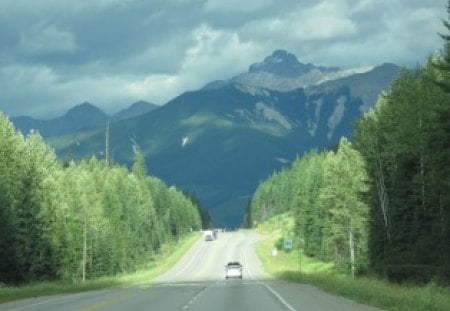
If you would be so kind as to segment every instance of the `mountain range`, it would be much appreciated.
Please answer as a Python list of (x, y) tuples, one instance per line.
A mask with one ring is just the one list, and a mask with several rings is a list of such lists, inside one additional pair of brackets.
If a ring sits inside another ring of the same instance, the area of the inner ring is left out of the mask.
[[(144, 152), (149, 173), (157, 176), (196, 195), (204, 207), (209, 210), (217, 226), (238, 226), (246, 205), (257, 185), (275, 171), (287, 166), (300, 154), (313, 148), (320, 149), (334, 146), (342, 136), (351, 136), (352, 122), (373, 106), (380, 92), (387, 90), (401, 68), (393, 64), (383, 64), (379, 66), (342, 70), (336, 67), (324, 67), (300, 63), (294, 54), (278, 49), (261, 62), (250, 65), (249, 70), (230, 79), (214, 81), (197, 90), (183, 93), (157, 109), (126, 118), (110, 119), (110, 151), (115, 162), (131, 165), (136, 147)], [(84, 104), (79, 107), (87, 113), (98, 116), (99, 127), (92, 126), (95, 122), (88, 118), (79, 116), (88, 126), (71, 132), (65, 128), (54, 130), (47, 129), (46, 139), (56, 150), (61, 159), (75, 158), (79, 159), (92, 156), (103, 158), (105, 147), (105, 115), (98, 112), (94, 113), (95, 107)]]
[(32, 117), (26, 116), (12, 117), (11, 121), (15, 124), (16, 128), (26, 135), (32, 129), (37, 130), (44, 138), (69, 134), (82, 130), (104, 127), (107, 122), (113, 122), (137, 116), (151, 111), (158, 108), (159, 106), (143, 101), (139, 101), (120, 111), (110, 116), (97, 107), (90, 103), (86, 102), (75, 106), (62, 116), (54, 119), (46, 120), (37, 119)]

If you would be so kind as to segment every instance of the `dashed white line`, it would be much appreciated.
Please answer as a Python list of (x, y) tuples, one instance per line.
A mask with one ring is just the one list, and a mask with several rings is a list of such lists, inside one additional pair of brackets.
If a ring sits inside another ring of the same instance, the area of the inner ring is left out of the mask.
[(188, 309), (191, 305), (193, 305), (198, 298), (208, 289), (206, 288), (203, 289), (203, 290), (198, 293), (192, 298), (191, 299), (187, 304), (182, 307), (183, 311), (184, 310)]

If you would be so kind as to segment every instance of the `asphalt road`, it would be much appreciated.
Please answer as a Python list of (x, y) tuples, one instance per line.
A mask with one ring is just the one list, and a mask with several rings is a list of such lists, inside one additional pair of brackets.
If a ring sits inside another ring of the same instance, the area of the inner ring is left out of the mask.
[[(175, 310), (218, 311), (233, 310), (306, 311), (340, 310), (351, 311), (374, 311), (379, 309), (359, 304), (344, 298), (325, 293), (311, 286), (291, 283), (271, 279), (264, 271), (254, 251), (254, 244), (257, 239), (257, 235), (251, 232), (239, 231), (235, 232), (219, 233), (218, 240), (206, 242), (200, 239), (181, 260), (168, 272), (154, 280), (141, 284), (124, 287), (93, 291), (75, 294), (55, 295), (29, 299), (0, 304), (0, 311), (6, 310), (15, 311), (23, 310), (54, 311), (67, 310), (71, 311), (124, 310)], [(224, 279), (224, 267), (228, 261), (239, 261), (244, 265), (243, 272), (243, 279)]]

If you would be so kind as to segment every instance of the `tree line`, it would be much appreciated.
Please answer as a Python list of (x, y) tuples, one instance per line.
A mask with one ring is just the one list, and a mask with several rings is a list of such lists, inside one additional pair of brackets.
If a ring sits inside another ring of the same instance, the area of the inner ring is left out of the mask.
[(367, 190), (367, 175), (364, 169), (363, 158), (346, 138), (341, 138), (337, 151), (318, 152), (313, 150), (295, 160), (291, 168), (275, 173), (267, 180), (260, 184), (251, 201), (250, 210), (253, 225), (275, 215), (288, 212), (295, 218), (294, 241), (302, 250), (304, 254), (322, 261), (333, 261), (337, 269), (354, 274), (367, 270), (367, 216), (369, 212), (369, 207), (364, 201), (360, 199), (359, 194)]
[[(274, 174), (267, 180), (260, 184), (252, 199), (248, 213), (249, 223), (254, 224), (276, 214), (288, 212), (295, 216), (296, 224), (295, 231), (299, 245), (307, 255), (335, 263), (336, 268), (353, 274), (371, 272), (397, 280), (414, 279), (420, 281), (435, 279), (450, 282), (450, 35), (441, 35), (444, 40), (444, 49), (439, 54), (429, 58), (425, 65), (413, 70), (402, 70), (388, 92), (380, 96), (374, 108), (355, 123), (352, 143), (343, 137), (336, 151), (312, 151), (297, 159), (290, 168)], [(449, 22), (443, 22), (449, 31)], [(450, 0), (447, 10), (450, 17)]]
[(0, 113), (0, 281), (7, 284), (41, 280), (66, 279), (77, 281), (95, 277), (133, 271), (146, 266), (160, 250), (162, 244), (177, 239), (193, 230), (201, 229), (201, 221), (198, 207), (178, 189), (168, 186), (158, 179), (147, 175), (142, 153), (136, 152), (135, 162), (131, 171), (124, 167), (93, 158), (77, 162), (60, 163), (52, 149), (47, 146), (39, 134), (32, 132), (25, 138), (17, 131), (7, 117)]

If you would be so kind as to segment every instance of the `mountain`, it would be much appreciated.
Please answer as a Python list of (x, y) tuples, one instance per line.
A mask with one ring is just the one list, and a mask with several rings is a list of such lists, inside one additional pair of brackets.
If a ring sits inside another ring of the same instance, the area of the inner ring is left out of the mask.
[(104, 128), (108, 121), (112, 122), (136, 116), (153, 111), (158, 106), (145, 102), (139, 101), (113, 115), (109, 116), (99, 108), (87, 102), (75, 106), (62, 116), (54, 119), (46, 120), (41, 120), (26, 116), (14, 117), (10, 120), (16, 125), (14, 126), (25, 135), (29, 133), (32, 129), (36, 130), (44, 137), (62, 136), (84, 130), (89, 130), (96, 129), (100, 127)]
[[(131, 165), (133, 160), (133, 145), (137, 144), (145, 154), (148, 171), (169, 183), (184, 188), (197, 196), (205, 207), (209, 209), (217, 226), (235, 226), (239, 224), (245, 207), (258, 183), (274, 172), (289, 164), (297, 155), (313, 148), (321, 149), (337, 144), (341, 135), (350, 136), (353, 122), (370, 106), (374, 104), (377, 94), (388, 89), (400, 68), (394, 65), (385, 64), (363, 72), (327, 80), (302, 88), (285, 91), (238, 82), (233, 79), (215, 83), (214, 87), (208, 87), (182, 94), (154, 111), (111, 124), (110, 135), (111, 154), (116, 162)], [(78, 159), (91, 156), (103, 157), (104, 147), (104, 129), (99, 129), (87, 135), (76, 134), (69, 137), (48, 140), (55, 148), (62, 159), (73, 155)], [(313, 71), (323, 71), (322, 79), (328, 74), (338, 76), (339, 70), (332, 68), (323, 68), (308, 64), (291, 70), (277, 69), (268, 65), (278, 66), (273, 57), (264, 59), (265, 65), (250, 66), (251, 74), (285, 75), (289, 79), (295, 79)], [(300, 74), (296, 78), (288, 77)], [(285, 54), (273, 53), (277, 56)]]
[(138, 101), (130, 106), (118, 112), (111, 116), (112, 120), (116, 121), (119, 120), (135, 117), (152, 111), (158, 108), (159, 108), (159, 106), (143, 101)]
[(361, 72), (353, 71), (353, 74), (336, 79), (331, 79), (310, 87), (306, 89), (309, 94), (315, 93), (318, 94), (335, 90), (343, 85), (348, 86), (352, 91), (352, 96), (361, 98), (363, 104), (360, 108), (361, 112), (365, 112), (374, 105), (381, 91), (387, 91), (394, 78), (399, 74), (400, 67), (394, 64), (386, 63), (379, 66), (374, 67), (370, 70)]
[(371, 71), (375, 67), (369, 66), (343, 70), (337, 67), (330, 67), (316, 66), (310, 63), (305, 64), (298, 61), (296, 56), (284, 50), (276, 50), (262, 62), (250, 65), (247, 73), (240, 74), (228, 80), (219, 80), (211, 82), (204, 86), (204, 89), (219, 88), (227, 84), (239, 83), (250, 86), (257, 86), (279, 91), (291, 91), (300, 88), (310, 87), (328, 81), (336, 80), (356, 74), (363, 73)]
[(335, 67), (331, 68), (322, 67), (320, 66), (318, 67), (310, 63), (306, 64), (299, 62), (296, 56), (284, 50), (275, 50), (271, 55), (266, 57), (263, 62), (253, 64), (249, 67), (248, 74), (257, 73), (269, 73), (277, 76), (284, 77), (293, 78), (307, 74), (312, 71), (315, 70), (322, 72), (322, 73), (339, 71), (339, 68)]
[(85, 101), (84, 103), (77, 105), (71, 109), (63, 116), (49, 120), (40, 120), (24, 116), (11, 118), (11, 121), (16, 125), (14, 126), (25, 135), (29, 133), (33, 129), (38, 131), (43, 137), (60, 136), (75, 132), (80, 130), (96, 128), (102, 125), (105, 125), (109, 118), (104, 112), (95, 106)]
[[(37, 129), (40, 131), (38, 132), (47, 131), (44, 129), (46, 126), (46, 121), (27, 116), (20, 116), (16, 117), (9, 118), (14, 124), (17, 130), (21, 131), (23, 135), (27, 135), (32, 129)], [(62, 132), (57, 134), (62, 135)]]

